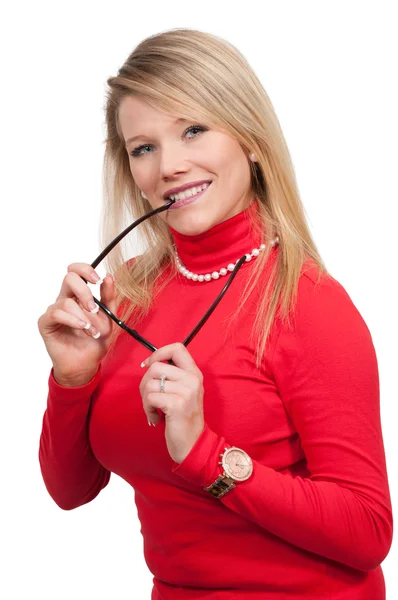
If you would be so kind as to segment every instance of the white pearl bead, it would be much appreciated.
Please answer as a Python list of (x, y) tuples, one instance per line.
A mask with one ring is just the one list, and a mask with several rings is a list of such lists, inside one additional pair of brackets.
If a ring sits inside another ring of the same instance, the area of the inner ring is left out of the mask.
[[(200, 275), (190, 272), (181, 262), (178, 256), (176, 247), (174, 248), (176, 255), (176, 262), (178, 271), (186, 277), (195, 281), (203, 282), (204, 281), (210, 281), (213, 279), (217, 279), (221, 276), (225, 276), (230, 270), (230, 272), (234, 271), (235, 267), (239, 262), (240, 258), (234, 263), (228, 264), (227, 268), (221, 268), (218, 272), (216, 271), (211, 274), (207, 273), (206, 275)], [(261, 244), (260, 248), (256, 248), (252, 250), (251, 254), (245, 254), (245, 261), (249, 262), (253, 258), (259, 256), (260, 252), (265, 249), (266, 245), (265, 244)], [(279, 238), (277, 237), (270, 243), (273, 245), (279, 242)]]

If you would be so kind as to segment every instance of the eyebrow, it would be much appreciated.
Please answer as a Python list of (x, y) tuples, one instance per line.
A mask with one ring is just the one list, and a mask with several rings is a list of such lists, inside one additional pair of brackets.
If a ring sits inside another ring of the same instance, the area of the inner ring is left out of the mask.
[[(129, 138), (125, 141), (125, 146), (134, 141), (137, 139), (146, 137), (148, 137), (142, 134), (140, 134)], [(181, 118), (179, 118), (175, 120), (173, 124), (175, 125), (180, 123), (183, 122), (187, 122), (187, 119)]]

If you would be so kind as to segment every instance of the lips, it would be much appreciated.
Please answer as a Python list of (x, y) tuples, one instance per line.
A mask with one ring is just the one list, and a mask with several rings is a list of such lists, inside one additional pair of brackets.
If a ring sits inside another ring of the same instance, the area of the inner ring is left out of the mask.
[(194, 202), (202, 196), (211, 186), (211, 181), (208, 186), (203, 190), (197, 194), (193, 196), (177, 201), (173, 204), (170, 206), (168, 210), (178, 209), (179, 208), (185, 206)]
[(201, 180), (199, 181), (190, 182), (177, 187), (171, 188), (168, 190), (163, 194), (163, 198), (164, 200), (168, 200), (172, 194), (177, 194), (190, 188), (202, 185), (205, 183), (211, 183), (211, 180)]

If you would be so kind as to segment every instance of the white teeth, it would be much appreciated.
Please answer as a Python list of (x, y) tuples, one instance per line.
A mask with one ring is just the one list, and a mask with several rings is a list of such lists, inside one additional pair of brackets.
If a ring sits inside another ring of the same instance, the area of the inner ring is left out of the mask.
[(209, 183), (205, 183), (200, 186), (195, 186), (184, 191), (178, 194), (174, 194), (170, 196), (169, 197), (169, 198), (177, 201), (182, 200), (186, 198), (191, 197), (199, 193), (211, 185)]

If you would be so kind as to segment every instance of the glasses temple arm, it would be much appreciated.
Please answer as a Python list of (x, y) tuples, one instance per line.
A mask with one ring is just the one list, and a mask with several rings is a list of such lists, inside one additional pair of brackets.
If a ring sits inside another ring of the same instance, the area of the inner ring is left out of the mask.
[[(92, 268), (96, 268), (107, 255), (125, 236), (142, 222), (155, 214), (165, 211), (176, 201), (174, 200), (169, 200), (165, 205), (152, 210), (138, 219), (126, 228), (112, 241), (105, 248), (100, 254), (91, 264)], [(126, 324), (121, 321), (101, 302), (97, 298), (93, 296), (94, 302), (118, 325), (127, 332), (150, 351), (155, 351), (158, 349), (144, 338), (138, 334), (136, 330), (129, 328)], [(82, 278), (87, 285), (87, 280), (82, 277)]]
[(237, 262), (233, 271), (226, 284), (211, 306), (197, 325), (194, 329), (182, 343), (186, 347), (196, 335), (203, 326), (213, 312), (216, 307), (226, 292), (236, 275), (239, 269), (243, 264), (246, 260), (246, 255), (243, 255)]
[(94, 297), (95, 302), (117, 325), (127, 332), (150, 351), (156, 351), (157, 348), (144, 338), (139, 335), (137, 331), (127, 326), (124, 322), (119, 319), (101, 302)]
[(90, 265), (95, 269), (98, 265), (107, 255), (125, 236), (142, 222), (153, 215), (164, 211), (168, 209), (176, 200), (169, 200), (165, 205), (158, 208), (152, 210), (138, 219), (130, 225), (124, 230), (112, 241), (106, 247), (100, 254)]

